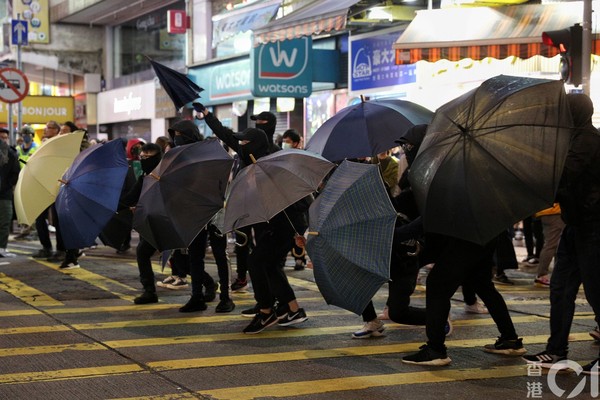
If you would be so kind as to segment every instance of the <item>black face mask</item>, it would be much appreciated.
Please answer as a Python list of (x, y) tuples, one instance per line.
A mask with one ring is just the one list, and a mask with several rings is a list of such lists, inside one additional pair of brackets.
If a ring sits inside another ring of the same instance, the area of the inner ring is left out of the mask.
[(184, 136), (182, 135), (176, 135), (174, 138), (174, 145), (177, 146), (185, 145), (186, 144), (186, 140)]
[(161, 160), (161, 158), (159, 154), (143, 159), (140, 160), (141, 166), (142, 169), (145, 174), (149, 174), (157, 167)]

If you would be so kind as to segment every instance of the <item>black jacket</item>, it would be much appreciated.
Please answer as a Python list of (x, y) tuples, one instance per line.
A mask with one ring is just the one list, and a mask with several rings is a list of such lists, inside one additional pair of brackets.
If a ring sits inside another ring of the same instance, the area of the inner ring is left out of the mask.
[(6, 144), (8, 159), (5, 165), (0, 166), (0, 199), (7, 200), (13, 200), (13, 190), (19, 176), (20, 168), (17, 152)]

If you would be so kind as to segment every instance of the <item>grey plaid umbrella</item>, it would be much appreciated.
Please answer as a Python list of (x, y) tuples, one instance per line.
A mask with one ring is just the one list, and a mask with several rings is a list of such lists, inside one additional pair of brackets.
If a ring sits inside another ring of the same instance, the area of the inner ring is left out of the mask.
[(389, 280), (392, 243), (395, 223), (397, 214), (392, 205), (376, 165), (344, 161), (331, 176), (323, 191), (312, 204), (309, 210), (309, 236), (307, 242), (307, 251), (313, 263), (315, 280), (320, 291), (327, 303), (335, 305), (360, 315), (366, 306), (382, 285)]

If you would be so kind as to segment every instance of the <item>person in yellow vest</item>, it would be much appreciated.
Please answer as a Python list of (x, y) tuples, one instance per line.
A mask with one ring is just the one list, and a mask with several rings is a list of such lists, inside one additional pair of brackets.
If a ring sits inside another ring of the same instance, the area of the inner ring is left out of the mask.
[(22, 139), (22, 143), (18, 145), (16, 149), (18, 154), (19, 162), (21, 169), (22, 169), (29, 158), (33, 153), (37, 150), (38, 146), (33, 140), (35, 133), (32, 127), (28, 126), (24, 126), (19, 133)]
[(561, 217), (561, 210), (558, 203), (554, 203), (552, 207), (540, 211), (535, 214), (535, 217), (540, 218), (543, 228), (544, 244), (540, 253), (539, 262), (537, 266), (537, 274), (534, 282), (534, 286), (548, 288), (550, 284), (549, 271), (550, 263), (554, 257), (556, 252), (562, 231), (565, 225)]

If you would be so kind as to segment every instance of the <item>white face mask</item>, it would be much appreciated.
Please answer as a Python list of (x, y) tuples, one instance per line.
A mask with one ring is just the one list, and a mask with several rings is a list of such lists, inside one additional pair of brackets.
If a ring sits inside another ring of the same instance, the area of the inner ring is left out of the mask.
[(283, 142), (282, 145), (282, 149), (289, 149), (293, 148), (291, 143)]

